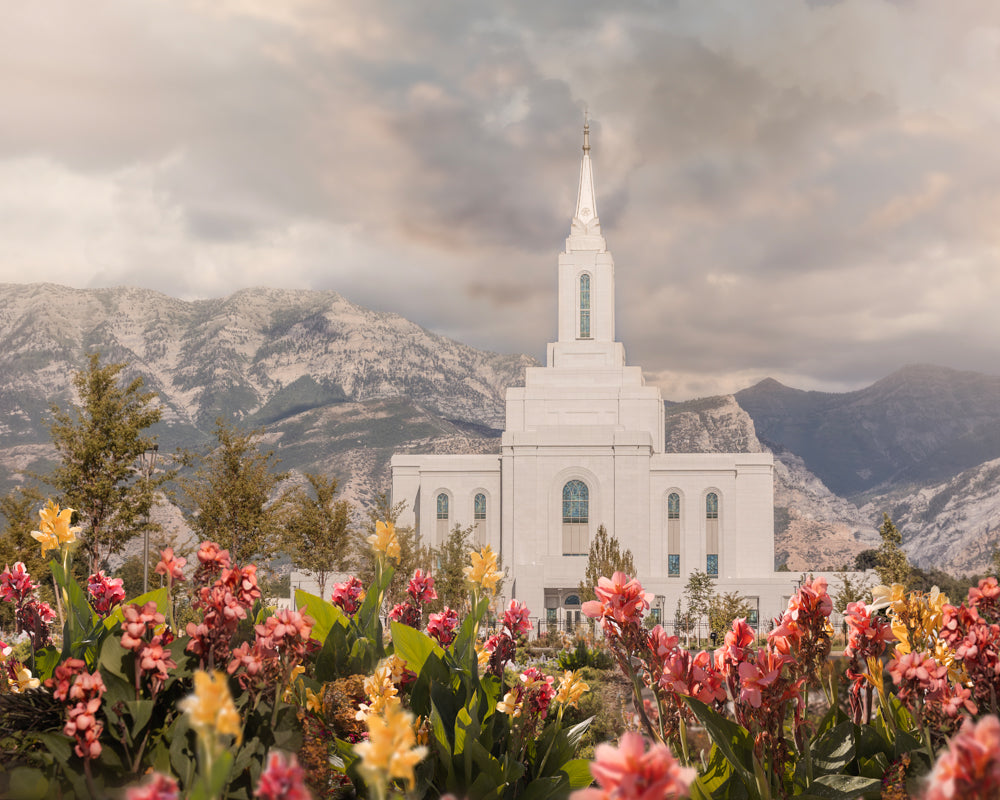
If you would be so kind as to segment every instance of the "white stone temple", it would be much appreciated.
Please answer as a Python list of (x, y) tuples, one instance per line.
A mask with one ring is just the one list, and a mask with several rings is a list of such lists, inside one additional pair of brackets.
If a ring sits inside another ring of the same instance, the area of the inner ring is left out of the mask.
[(677, 454), (665, 452), (665, 408), (658, 388), (645, 385), (641, 367), (627, 365), (624, 347), (615, 337), (615, 267), (598, 219), (588, 125), (585, 129), (577, 202), (564, 252), (559, 254), (557, 340), (548, 344), (546, 366), (527, 369), (524, 387), (510, 387), (506, 394), (506, 422), (499, 455), (395, 455), (391, 460), (392, 502), (407, 501), (398, 525), (414, 525), (425, 544), (440, 545), (455, 525), (474, 525), (477, 542), (491, 545), (508, 571), (504, 595), (525, 602), (542, 624), (573, 625), (581, 620), (578, 586), (586, 568), (590, 542), (601, 525), (632, 553), (643, 586), (656, 595), (653, 613), (669, 623), (690, 573), (698, 568), (716, 578), (716, 592), (738, 591), (749, 599), (761, 621), (780, 614), (798, 576), (774, 573), (773, 458), (767, 453)]

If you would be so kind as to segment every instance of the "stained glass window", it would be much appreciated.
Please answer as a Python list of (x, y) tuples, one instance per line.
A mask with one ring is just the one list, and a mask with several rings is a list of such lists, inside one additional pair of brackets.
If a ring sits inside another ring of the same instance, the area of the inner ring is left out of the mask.
[(590, 338), (590, 277), (587, 273), (580, 276), (580, 338)]
[(579, 480), (573, 480), (565, 484), (563, 491), (563, 523), (588, 523), (589, 501), (589, 493), (586, 484)]
[(706, 519), (718, 519), (718, 495), (714, 492), (708, 494), (706, 498)]
[(474, 520), (486, 520), (486, 496), (482, 493), (477, 493), (474, 499)]
[(718, 554), (708, 554), (706, 561), (706, 572), (709, 577), (718, 577)]
[(442, 493), (437, 496), (437, 519), (442, 520), (447, 520), (449, 517), (449, 499), (447, 494)]
[(680, 558), (679, 554), (668, 554), (668, 577), (680, 577)]
[(668, 497), (668, 519), (673, 520), (680, 518), (680, 499), (678, 493), (671, 493)]

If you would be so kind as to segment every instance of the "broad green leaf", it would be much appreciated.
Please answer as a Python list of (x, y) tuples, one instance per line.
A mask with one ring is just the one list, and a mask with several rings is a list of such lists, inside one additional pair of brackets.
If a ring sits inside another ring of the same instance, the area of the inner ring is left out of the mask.
[(140, 732), (145, 728), (151, 717), (155, 704), (153, 700), (133, 700), (126, 703), (125, 705), (132, 717), (132, 722), (131, 729), (133, 741), (138, 740)]
[(543, 800), (554, 795), (566, 779), (563, 775), (556, 777), (538, 778), (532, 781), (526, 786), (525, 790), (518, 795), (518, 800)]
[[(136, 604), (142, 606), (151, 601), (156, 604), (157, 611), (169, 619), (170, 594), (165, 586), (149, 591), (129, 601), (126, 605)], [(103, 621), (104, 627), (109, 630), (119, 623), (124, 621), (123, 605), (118, 605)]]
[(753, 763), (753, 750), (749, 735), (745, 729), (710, 709), (707, 705), (692, 697), (685, 697), (684, 699), (705, 728), (714, 743), (733, 767), (750, 793), (756, 789), (756, 778), (747, 766)]
[(54, 673), (55, 668), (59, 665), (61, 659), (60, 652), (52, 645), (48, 645), (35, 652), (35, 673), (38, 678), (43, 681), (51, 677)]
[(870, 792), (881, 791), (881, 780), (867, 777), (840, 774), (819, 776), (808, 788), (811, 794), (829, 800), (853, 800), (859, 796)]
[(814, 769), (827, 773), (838, 773), (843, 772), (846, 765), (853, 761), (857, 755), (854, 737), (854, 723), (847, 720), (836, 727), (829, 730), (812, 744), (812, 761)]
[(392, 620), (391, 625), (391, 633), (396, 655), (407, 662), (407, 668), (419, 675), (427, 659), (432, 653), (436, 653), (439, 657), (444, 657), (444, 651), (435, 640), (420, 631)]
[(40, 770), (27, 767), (16, 767), (11, 771), (8, 786), (11, 800), (43, 800), (49, 796), (49, 781)]
[(340, 608), (318, 596), (296, 589), (295, 594), (295, 604), (297, 608), (305, 608), (306, 613), (315, 620), (311, 636), (323, 644), (332, 627), (337, 624), (347, 627), (349, 623), (348, 619)]
[(592, 781), (592, 775), (590, 771), (590, 761), (586, 759), (574, 759), (563, 764), (560, 771), (565, 774), (572, 789), (584, 788), (591, 785)]

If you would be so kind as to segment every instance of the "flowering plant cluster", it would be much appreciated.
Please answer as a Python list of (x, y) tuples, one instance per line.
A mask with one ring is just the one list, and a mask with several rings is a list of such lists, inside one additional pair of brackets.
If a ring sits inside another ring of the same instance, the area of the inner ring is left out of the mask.
[[(846, 699), (840, 702), (829, 663), (832, 604), (823, 578), (804, 582), (762, 643), (744, 620), (736, 620), (717, 651), (689, 654), (658, 626), (647, 632), (640, 623), (649, 599), (638, 581), (618, 572), (595, 587), (598, 599), (584, 605), (584, 612), (599, 621), (619, 666), (632, 682), (637, 723), (653, 743), (647, 754), (639, 734), (626, 734), (618, 750), (600, 747), (592, 771), (601, 788), (576, 793), (575, 798), (630, 797), (663, 796), (778, 798), (801, 795), (842, 798), (873, 797), (893, 798), (1000, 797), (1000, 724), (996, 718), (1000, 676), (1000, 587), (992, 577), (970, 590), (967, 602), (955, 608), (939, 591), (907, 593), (903, 586), (875, 587), (872, 604), (852, 603), (847, 607)], [(701, 764), (700, 775), (677, 779), (682, 768), (697, 765), (688, 750), (686, 726), (695, 717), (712, 738), (712, 750)], [(827, 713), (810, 717), (811, 689), (825, 691)], [(658, 748), (665, 744), (678, 754), (679, 764)], [(889, 674), (895, 693), (883, 676)]]

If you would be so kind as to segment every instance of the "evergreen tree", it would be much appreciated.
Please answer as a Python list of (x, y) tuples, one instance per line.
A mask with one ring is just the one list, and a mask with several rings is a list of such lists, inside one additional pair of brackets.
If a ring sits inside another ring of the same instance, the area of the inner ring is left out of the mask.
[(235, 564), (244, 565), (253, 561), (270, 559), (275, 553), (281, 536), (283, 497), (276, 496), (279, 485), (288, 475), (274, 470), (279, 461), (271, 450), (261, 452), (259, 445), (264, 430), (245, 431), (228, 424), (219, 417), (216, 421), (216, 445), (205, 454), (183, 453), (182, 460), (185, 465), (198, 465), (194, 475), (181, 481), (187, 523), (201, 540), (211, 540), (228, 551)]
[(128, 541), (150, 526), (148, 519), (156, 488), (173, 476), (166, 471), (146, 478), (138, 468), (139, 458), (154, 445), (154, 439), (143, 432), (161, 419), (161, 409), (153, 404), (156, 393), (142, 391), (143, 379), (138, 377), (124, 385), (119, 382), (126, 364), (120, 363), (101, 366), (99, 353), (90, 356), (87, 368), (77, 373), (73, 380), (81, 403), (71, 412), (52, 405), (51, 438), (61, 460), (47, 481), (58, 490), (60, 505), (74, 508), (83, 530), (83, 551), (89, 558), (92, 572), (103, 567), (108, 557), (121, 551)]
[(877, 556), (876, 571), (882, 584), (889, 586), (895, 583), (901, 584), (905, 586), (910, 576), (910, 569), (906, 556), (901, 547), (902, 539), (901, 534), (892, 522), (887, 513), (884, 513), (880, 534), (882, 543), (878, 550)]
[(636, 572), (633, 557), (630, 550), (621, 551), (617, 538), (608, 534), (604, 526), (600, 525), (590, 546), (588, 560), (584, 579), (579, 585), (579, 594), (582, 602), (596, 599), (595, 588), (600, 577), (610, 578), (617, 570), (635, 578)]
[(833, 597), (834, 608), (839, 614), (844, 614), (849, 604), (863, 600), (870, 588), (868, 578), (863, 576), (854, 581), (847, 572), (841, 572), (839, 576), (842, 585)]
[(868, 571), (876, 568), (878, 561), (878, 549), (874, 548), (870, 548), (859, 553), (855, 558), (854, 569), (858, 571)]
[(446, 605), (460, 612), (464, 611), (468, 595), (464, 571), (470, 564), (470, 554), (476, 549), (473, 537), (473, 526), (463, 528), (456, 524), (443, 544), (433, 551), (435, 587), (439, 599), (429, 607), (433, 609)]
[(753, 609), (748, 600), (737, 591), (733, 591), (720, 595), (712, 595), (709, 601), (708, 617), (710, 630), (716, 633), (720, 644), (725, 633), (731, 629), (733, 623), (736, 619), (748, 617)]
[(694, 621), (699, 624), (709, 612), (715, 592), (713, 579), (705, 572), (697, 569), (690, 574), (684, 590), (684, 594), (686, 599), (689, 613), (694, 617)]
[(321, 596), (325, 597), (328, 573), (341, 570), (347, 561), (351, 518), (351, 504), (345, 500), (337, 500), (338, 484), (337, 478), (306, 472), (308, 487), (299, 487), (288, 496), (287, 517), (284, 534), (285, 549), (290, 554), (294, 567), (307, 571), (316, 576)]

